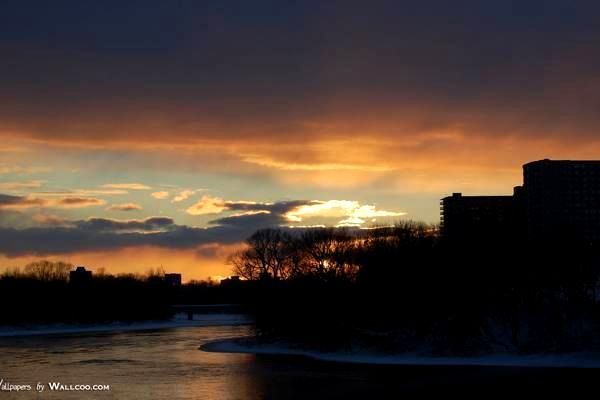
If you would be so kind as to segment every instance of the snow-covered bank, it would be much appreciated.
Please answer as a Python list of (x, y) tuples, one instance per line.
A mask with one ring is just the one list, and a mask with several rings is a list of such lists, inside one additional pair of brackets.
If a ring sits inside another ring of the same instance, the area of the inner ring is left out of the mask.
[(552, 368), (600, 368), (600, 353), (574, 353), (552, 354), (518, 355), (510, 354), (499, 354), (463, 357), (442, 357), (428, 356), (411, 353), (401, 354), (381, 354), (363, 351), (341, 352), (322, 352), (299, 349), (281, 343), (273, 344), (258, 344), (250, 337), (241, 337), (210, 342), (202, 345), (199, 349), (209, 352), (238, 353), (276, 355), (285, 355), (302, 356), (324, 361), (347, 363), (416, 366), (474, 366)]
[(254, 323), (249, 316), (242, 314), (195, 314), (193, 320), (187, 320), (186, 314), (182, 313), (175, 315), (174, 319), (163, 321), (121, 322), (98, 324), (56, 324), (24, 326), (17, 327), (13, 326), (0, 327), (0, 337), (30, 336), (47, 335), (75, 334), (98, 333), (153, 330), (187, 327), (217, 326), (230, 325), (246, 325)]

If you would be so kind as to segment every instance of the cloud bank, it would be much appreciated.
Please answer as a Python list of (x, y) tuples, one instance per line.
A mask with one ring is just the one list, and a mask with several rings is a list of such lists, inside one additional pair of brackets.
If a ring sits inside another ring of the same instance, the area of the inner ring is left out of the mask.
[[(379, 216), (396, 217), (403, 213), (378, 210), (372, 205), (361, 205), (357, 202), (339, 201), (294, 200), (268, 203), (221, 201), (221, 212), (228, 214), (211, 220), (208, 227), (196, 227), (176, 224), (171, 217), (153, 217), (125, 220), (95, 217), (81, 220), (70, 220), (51, 215), (37, 215), (33, 218), (38, 226), (23, 229), (7, 228), (0, 228), (0, 253), (10, 257), (30, 255), (47, 255), (80, 252), (113, 250), (132, 247), (149, 246), (173, 249), (192, 249), (210, 245), (228, 245), (241, 242), (258, 229), (266, 227), (290, 227), (293, 222), (302, 222), (317, 218), (343, 225), (359, 226), (366, 221), (360, 219)], [(1, 195), (0, 201), (6, 202), (17, 201), (11, 196)]]
[(17, 196), (2, 194), (0, 194), (0, 210), (22, 210), (34, 208), (62, 208), (66, 209), (81, 208), (105, 205), (106, 201), (100, 199), (88, 197), (70, 197), (48, 198), (25, 196)]
[[(546, 157), (589, 158), (600, 152), (600, 115), (600, 82), (595, 66), (599, 64), (600, 4), (591, 1), (525, 0), (517, 2), (500, 2), (428, 0), (416, 3), (381, 1), (368, 4), (354, 0), (322, 2), (318, 4), (233, 1), (226, 9), (214, 1), (167, 6), (156, 0), (149, 0), (143, 7), (106, 5), (100, 10), (72, 7), (65, 14), (60, 7), (33, 9), (15, 2), (4, 6), (0, 15), (0, 56), (12, 62), (0, 65), (0, 137), (27, 148), (27, 141), (71, 148), (112, 149), (121, 152), (155, 152), (159, 168), (183, 164), (234, 174), (260, 173), (290, 185), (309, 184), (324, 187), (387, 183), (399, 190), (440, 192), (458, 184), (476, 189), (490, 187), (484, 175), (495, 174), (504, 186), (515, 179), (523, 162)], [(140, 189), (146, 185), (110, 184), (114, 187)], [(91, 36), (89, 25), (97, 28)]]

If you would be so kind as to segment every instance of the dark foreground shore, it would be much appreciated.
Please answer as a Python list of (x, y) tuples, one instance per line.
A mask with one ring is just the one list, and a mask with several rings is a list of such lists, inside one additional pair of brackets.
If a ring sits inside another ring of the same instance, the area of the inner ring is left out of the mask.
[(600, 354), (584, 352), (555, 354), (551, 353), (524, 355), (506, 354), (490, 354), (475, 356), (428, 356), (416, 353), (405, 353), (393, 354), (379, 353), (357, 349), (346, 351), (337, 351), (327, 352), (310, 350), (282, 342), (263, 343), (258, 341), (252, 336), (235, 338), (224, 339), (206, 343), (200, 346), (201, 350), (209, 352), (234, 353), (279, 356), (297, 356), (316, 360), (352, 364), (391, 365), (408, 366), (441, 366), (464, 367), (500, 367), (523, 368), (560, 368), (593, 369), (600, 373)]
[(495, 398), (499, 396), (542, 396), (576, 398), (596, 390), (598, 377), (600, 377), (600, 361), (594, 361), (591, 354), (542, 355), (526, 357), (506, 355), (475, 358), (432, 358), (403, 355), (386, 356), (364, 353), (318, 353), (287, 347), (281, 344), (258, 345), (252, 337), (240, 337), (207, 342), (199, 348), (205, 352), (254, 354), (255, 374), (268, 376), (270, 394), (283, 399), (337, 399), (396, 398), (407, 395), (424, 395), (441, 397), (458, 396), (472, 398)]

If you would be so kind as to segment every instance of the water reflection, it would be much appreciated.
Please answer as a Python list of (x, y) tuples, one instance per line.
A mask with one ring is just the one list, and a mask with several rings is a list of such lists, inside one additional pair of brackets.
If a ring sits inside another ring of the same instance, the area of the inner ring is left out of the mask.
[(25, 399), (29, 398), (50, 399), (188, 399), (220, 400), (225, 399), (341, 399), (396, 398), (409, 394), (459, 395), (472, 394), (485, 397), (489, 395), (540, 394), (548, 393), (573, 395), (591, 388), (599, 376), (598, 371), (489, 368), (409, 367), (346, 365), (314, 361), (298, 358), (209, 353), (198, 351), (199, 345), (209, 340), (249, 334), (249, 327), (196, 327), (149, 332), (133, 332), (97, 335), (0, 339), (0, 378), (14, 383), (34, 385), (38, 382), (58, 381), (75, 384), (111, 384), (111, 392), (85, 393), (54, 392), (34, 393), (0, 393), (2, 399)]
[[(254, 358), (249, 355), (206, 353), (198, 350), (199, 344), (214, 339), (249, 334), (249, 327), (208, 327), (204, 328), (183, 328), (159, 331), (77, 336), (59, 336), (0, 339), (0, 377), (12, 383), (33, 385), (39, 382), (58, 381), (75, 384), (111, 384), (111, 392), (85, 393), (85, 398), (112, 399), (141, 399), (145, 398), (186, 399), (236, 399), (247, 398), (246, 383), (240, 384)], [(58, 399), (83, 397), (81, 393), (44, 392), (38, 398)], [(24, 393), (14, 394), (0, 393), (3, 398), (34, 398), (36, 393)]]

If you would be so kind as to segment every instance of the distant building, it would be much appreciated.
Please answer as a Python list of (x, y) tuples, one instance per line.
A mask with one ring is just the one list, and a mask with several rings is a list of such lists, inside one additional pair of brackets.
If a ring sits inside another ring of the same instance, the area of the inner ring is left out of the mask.
[(83, 266), (77, 266), (75, 270), (71, 271), (70, 272), (70, 282), (75, 284), (86, 283), (92, 280), (92, 271), (86, 270), (87, 269)]
[(514, 196), (464, 196), (460, 193), (453, 193), (453, 195), (441, 199), (441, 234), (447, 239), (474, 239), (507, 234), (513, 231), (517, 223), (517, 208)]
[(547, 159), (528, 163), (523, 166), (526, 203), (525, 207), (527, 231), (528, 236), (538, 238), (567, 237), (579, 240), (594, 241), (600, 240), (600, 161), (587, 161), (553, 160)]
[(220, 286), (222, 287), (226, 287), (238, 285), (242, 282), (239, 276), (235, 275), (221, 280), (220, 282)]
[(451, 239), (478, 238), (484, 235), (510, 235), (514, 237), (520, 236), (532, 239), (569, 238), (591, 242), (600, 241), (600, 161), (579, 161), (546, 159), (528, 163), (523, 166), (524, 185), (515, 187), (513, 196), (463, 196), (460, 192), (441, 199), (441, 233), (444, 238)]
[(172, 286), (181, 286), (182, 282), (182, 275), (179, 273), (165, 273), (164, 278), (165, 282)]

